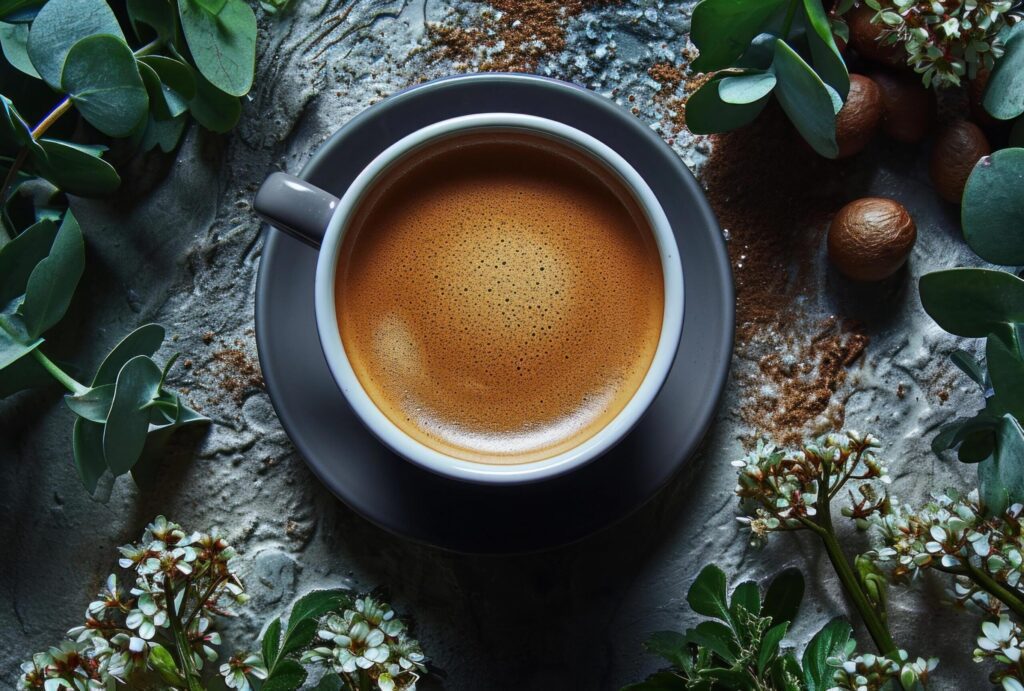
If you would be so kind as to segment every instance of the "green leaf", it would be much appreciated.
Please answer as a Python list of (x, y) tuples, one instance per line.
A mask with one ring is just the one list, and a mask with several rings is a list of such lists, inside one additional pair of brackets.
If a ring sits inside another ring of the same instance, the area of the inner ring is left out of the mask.
[(139, 145), (142, 151), (148, 151), (158, 147), (165, 153), (173, 151), (177, 146), (187, 123), (187, 116), (183, 115), (169, 120), (157, 120), (150, 115), (147, 121), (147, 125), (140, 138)]
[(91, 495), (95, 490), (99, 479), (107, 468), (103, 452), (103, 426), (80, 417), (75, 420), (73, 431), (73, 454), (76, 468), (83, 484)]
[(106, 424), (104, 428), (103, 449), (107, 464), (115, 476), (128, 472), (141, 455), (149, 428), (149, 412), (142, 407), (157, 396), (161, 371), (149, 357), (137, 356), (125, 363), (117, 377), (115, 392)]
[(841, 618), (836, 618), (827, 623), (809, 642), (803, 654), (802, 661), (804, 680), (808, 691), (824, 691), (833, 687), (832, 678), (834, 669), (827, 664), (826, 660), (830, 657), (843, 653), (852, 633), (852, 628), (846, 620)]
[(791, 652), (777, 659), (771, 667), (771, 677), (776, 687), (780, 691), (802, 691), (802, 687), (796, 680), (803, 680), (803, 671), (795, 656)]
[(731, 619), (726, 600), (726, 577), (723, 571), (716, 566), (712, 564), (704, 567), (699, 574), (688, 592), (687, 601), (695, 612), (731, 623)]
[(172, 1), (164, 0), (127, 0), (127, 10), (129, 19), (136, 34), (141, 40), (143, 37), (139, 27), (143, 25), (150, 27), (162, 42), (169, 42), (175, 34), (175, 14)]
[(4, 370), (33, 351), (43, 342), (42, 338), (34, 338), (29, 337), (22, 320), (16, 315), (5, 312), (0, 314), (0, 370)]
[(0, 0), (0, 20), (8, 22), (17, 22), (21, 23), (30, 22), (36, 15), (39, 9), (47, 0)]
[(182, 688), (187, 687), (188, 683), (180, 674), (178, 670), (173, 656), (166, 648), (158, 643), (150, 643), (149, 648), (149, 666), (155, 669), (166, 683)]
[(703, 0), (693, 10), (690, 39), (701, 53), (691, 65), (696, 72), (709, 72), (729, 67), (746, 51), (754, 37), (763, 32), (771, 19), (787, 4), (787, 0), (760, 0), (754, 3), (744, 0)]
[(203, 127), (214, 132), (223, 133), (232, 129), (239, 120), (241, 113), (241, 105), (238, 98), (224, 93), (218, 89), (201, 75), (196, 74), (196, 95), (189, 102), (189, 108), (192, 115)]
[(831, 23), (826, 15), (821, 0), (803, 0), (802, 10), (810, 30), (806, 34), (815, 70), (824, 82), (832, 86), (844, 102), (848, 94), (850, 86), (849, 74), (844, 61), (833, 38)]
[(1020, 116), (1024, 111), (1024, 31), (1017, 31), (1006, 41), (1004, 56), (997, 61), (987, 84), (982, 104), (987, 112), (997, 119), (1008, 120)]
[(115, 388), (114, 384), (107, 384), (92, 388), (79, 395), (66, 394), (64, 399), (66, 404), (75, 414), (92, 422), (101, 423), (106, 421), (113, 398)]
[(187, 112), (189, 100), (195, 97), (195, 78), (190, 68), (174, 59), (156, 56), (139, 60), (140, 73), (146, 86), (153, 114), (160, 120), (175, 118)]
[(347, 688), (338, 674), (334, 672), (329, 672), (323, 676), (318, 684), (315, 688), (315, 691), (342, 691)]
[(299, 663), (293, 660), (282, 660), (261, 686), (261, 691), (293, 691), (301, 686), (305, 681), (307, 673)]
[(169, 88), (186, 101), (194, 97), (196, 90), (196, 75), (194, 70), (188, 65), (178, 60), (163, 56), (154, 55), (142, 57), (138, 60), (152, 68), (157, 74), (164, 85)]
[(281, 625), (280, 618), (275, 618), (268, 626), (262, 637), (262, 652), (264, 663), (268, 668), (273, 668), (277, 660), (280, 649), (280, 643)]
[(68, 193), (83, 196), (96, 196), (108, 194), (116, 190), (120, 184), (120, 177), (113, 167), (99, 156), (104, 147), (91, 147), (69, 142), (45, 138), (40, 140), (40, 144), (46, 153), (45, 161), (36, 163), (40, 173), (57, 187)]
[(622, 691), (693, 691), (699, 687), (692, 687), (680, 676), (669, 670), (663, 670), (650, 675), (645, 681), (630, 685), (623, 688)]
[(115, 383), (119, 372), (128, 361), (137, 356), (151, 357), (159, 348), (163, 341), (165, 336), (164, 328), (158, 324), (150, 323), (136, 329), (122, 339), (110, 352), (101, 364), (92, 382), (93, 387)]
[[(1002, 265), (1018, 265), (1024, 263), (1024, 186), (1024, 148), (1010, 148), (1000, 150), (979, 160), (969, 177), (964, 190), (961, 215), (964, 238), (973, 251), (987, 261)], [(1024, 91), (1024, 80), (1020, 87)]]
[(965, 463), (980, 463), (992, 456), (996, 443), (996, 437), (991, 429), (980, 428), (972, 429), (963, 433), (957, 453), (959, 461)]
[[(947, 449), (955, 447), (971, 437), (980, 438), (982, 433), (986, 433), (992, 441), (990, 445), (994, 444), (994, 431), (999, 423), (999, 419), (987, 411), (983, 411), (974, 417), (957, 421), (942, 427), (940, 432), (932, 441), (932, 449), (935, 453), (939, 453)], [(981, 460), (988, 455), (987, 453), (974, 461)]]
[(67, 91), (62, 85), (62, 70), (72, 46), (84, 38), (100, 34), (109, 35), (123, 40), (124, 36), (113, 12), (104, 0), (49, 0), (32, 23), (28, 41), (28, 52), (32, 62), (38, 73), (50, 86), (59, 91)]
[(0, 400), (20, 391), (27, 389), (44, 387), (55, 383), (50, 375), (35, 358), (29, 353), (12, 362), (3, 369), (0, 375)]
[(25, 230), (0, 249), (0, 309), (25, 292), (29, 277), (38, 263), (48, 256), (57, 233), (58, 225), (52, 221), (45, 220), (36, 223)]
[(687, 669), (690, 665), (690, 653), (687, 646), (689, 639), (683, 634), (673, 631), (660, 631), (651, 634), (643, 646), (647, 651), (666, 660), (671, 664), (681, 669)]
[(981, 495), (987, 509), (993, 514), (1000, 514), (1012, 503), (1024, 501), (1024, 430), (1016, 419), (1011, 415), (1005, 415), (1002, 420), (996, 438), (995, 452), (991, 460), (984, 461), (979, 468), (979, 478), (981, 482)]
[(58, 231), (48, 256), (36, 265), (28, 279), (24, 302), (20, 310), (30, 337), (36, 338), (55, 325), (65, 314), (84, 270), (85, 262), (84, 243), (79, 225), (72, 213), (68, 211)]
[(218, 89), (232, 96), (242, 96), (249, 92), (252, 84), (255, 61), (255, 48), (257, 27), (254, 13), (245, 0), (227, 0), (217, 15), (213, 15), (194, 0), (180, 0), (179, 13), (185, 38), (196, 65), (205, 78)]
[(39, 75), (32, 64), (27, 51), (27, 44), (29, 32), (29, 24), (12, 24), (0, 23), (0, 46), (6, 58), (11, 65), (28, 76), (39, 79)]
[(194, 2), (213, 15), (216, 15), (220, 13), (226, 3), (226, 0), (194, 0)]
[(727, 76), (718, 82), (718, 93), (721, 101), (730, 104), (743, 105), (753, 103), (767, 96), (775, 86), (777, 80), (773, 72), (751, 71), (746, 73), (734, 76)]
[(972, 268), (959, 268), (928, 273), (920, 278), (919, 287), (922, 304), (926, 312), (945, 330), (953, 334), (966, 337), (979, 338), (995, 333), (1003, 336), (1009, 333), (1008, 324), (1024, 321), (1024, 281), (1011, 273), (995, 270)]
[(760, 592), (757, 584), (752, 581), (746, 581), (741, 583), (734, 589), (730, 605), (730, 612), (734, 621), (739, 621), (738, 611), (741, 607), (751, 614), (757, 615), (761, 609)]
[(991, 336), (987, 339), (986, 358), (994, 390), (994, 402), (999, 408), (1001, 412), (1008, 412), (1019, 418), (1024, 418), (1024, 365), (1018, 353), (1008, 347), (997, 337)]
[(121, 137), (129, 135), (145, 116), (148, 109), (149, 100), (133, 52), (122, 39), (104, 34), (83, 39), (74, 45), (68, 53), (62, 75), (62, 87), (84, 118), (101, 132), (113, 137)]
[(33, 157), (41, 157), (45, 158), (45, 154), (41, 148), (32, 136), (30, 128), (14, 107), (12, 102), (4, 96), (0, 95), (0, 143), (4, 143), (16, 148), (23, 146), (28, 146)]
[(709, 650), (727, 663), (733, 663), (737, 658), (739, 651), (739, 646), (731, 629), (726, 625), (716, 621), (703, 621), (694, 628), (687, 631), (686, 636), (688, 641)]
[(282, 646), (280, 654), (282, 658), (303, 648), (311, 644), (317, 630), (318, 622), (317, 618), (302, 619), (293, 626), (289, 619), (289, 628)]
[(748, 104), (733, 104), (723, 101), (719, 91), (719, 83), (724, 80), (724, 75), (716, 75), (690, 96), (686, 105), (686, 116), (687, 126), (694, 134), (710, 134), (731, 131), (754, 121), (767, 104), (768, 96)]
[(761, 616), (770, 617), (774, 625), (783, 622), (793, 622), (797, 616), (804, 592), (804, 579), (801, 572), (795, 568), (790, 568), (779, 573), (772, 581), (768, 587), (761, 610)]
[(286, 636), (290, 635), (300, 621), (317, 619), (327, 613), (352, 606), (354, 601), (351, 591), (347, 589), (314, 590), (296, 601), (291, 610), (286, 629)]
[(828, 158), (834, 158), (839, 154), (835, 137), (836, 121), (833, 100), (825, 84), (805, 61), (782, 40), (776, 40), (773, 66), (778, 82), (774, 92), (781, 106), (802, 136), (819, 154)]
[(779, 650), (779, 645), (784, 637), (788, 629), (789, 622), (783, 622), (771, 627), (765, 634), (758, 652), (757, 663), (757, 667), (759, 675), (763, 675), (773, 660), (777, 657)]
[(972, 355), (961, 349), (956, 349), (951, 353), (950, 358), (954, 365), (968, 376), (973, 381), (979, 385), (983, 391), (986, 387), (985, 376), (984, 371), (981, 365)]

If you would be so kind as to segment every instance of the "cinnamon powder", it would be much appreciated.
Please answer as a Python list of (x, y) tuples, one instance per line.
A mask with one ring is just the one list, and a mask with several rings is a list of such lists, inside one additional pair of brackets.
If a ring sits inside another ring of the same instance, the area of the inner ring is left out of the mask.
[(737, 326), (735, 379), (741, 388), (739, 416), (748, 424), (783, 444), (797, 443), (807, 435), (843, 425), (845, 399), (838, 394), (850, 368), (860, 356), (869, 340), (861, 325), (833, 316), (822, 317), (817, 302), (822, 272), (827, 271), (821, 241), (830, 216), (844, 204), (842, 184), (833, 184), (843, 177), (843, 164), (821, 158), (812, 152), (792, 129), (784, 115), (773, 103), (755, 122), (744, 128), (714, 137), (712, 151), (702, 177), (711, 204), (726, 234), (736, 289)]

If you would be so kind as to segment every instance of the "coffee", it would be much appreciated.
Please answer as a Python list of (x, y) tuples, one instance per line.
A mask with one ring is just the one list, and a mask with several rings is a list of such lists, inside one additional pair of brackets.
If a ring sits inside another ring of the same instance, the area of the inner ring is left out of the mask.
[(602, 429), (625, 407), (643, 381), (658, 346), (663, 317), (664, 291), (660, 254), (644, 214), (619, 179), (573, 148), (533, 133), (489, 133), (466, 134), (415, 152), (390, 168), (357, 208), (341, 247), (335, 291), (341, 341), (357, 378), (377, 407), (405, 434), (446, 455), (479, 463), (512, 464), (542, 460), (572, 449)]

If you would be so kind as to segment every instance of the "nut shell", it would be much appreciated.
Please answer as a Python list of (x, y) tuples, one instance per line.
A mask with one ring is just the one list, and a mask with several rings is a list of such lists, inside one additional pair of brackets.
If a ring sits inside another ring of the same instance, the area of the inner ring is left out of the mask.
[(883, 45), (878, 41), (883, 37), (884, 27), (880, 24), (872, 23), (871, 19), (876, 12), (865, 4), (861, 4), (848, 12), (845, 16), (849, 29), (850, 37), (849, 44), (864, 58), (896, 68), (906, 69), (907, 54), (901, 43)]
[(951, 203), (959, 204), (968, 178), (979, 159), (991, 153), (991, 149), (984, 133), (976, 124), (966, 120), (957, 120), (940, 132), (933, 147), (929, 171), (934, 186), (942, 198)]
[(836, 139), (839, 149), (838, 158), (845, 158), (856, 154), (863, 150), (875, 135), (881, 122), (883, 110), (880, 90), (870, 78), (857, 74), (850, 74), (850, 90), (845, 103), (836, 117)]
[(983, 127), (991, 127), (998, 124), (998, 120), (989, 114), (985, 109), (983, 103), (984, 95), (991, 73), (987, 70), (980, 70), (974, 79), (969, 80), (968, 94), (970, 114), (973, 121)]
[(934, 115), (934, 102), (931, 92), (924, 88), (916, 77), (881, 72), (871, 75), (879, 90), (882, 106), (882, 129), (885, 134), (896, 141), (913, 144), (921, 141), (928, 134)]
[(830, 260), (845, 276), (858, 281), (877, 281), (893, 275), (905, 262), (916, 240), (916, 226), (907, 209), (893, 199), (870, 197), (856, 200), (846, 205), (837, 213), (830, 226), (827, 243)]

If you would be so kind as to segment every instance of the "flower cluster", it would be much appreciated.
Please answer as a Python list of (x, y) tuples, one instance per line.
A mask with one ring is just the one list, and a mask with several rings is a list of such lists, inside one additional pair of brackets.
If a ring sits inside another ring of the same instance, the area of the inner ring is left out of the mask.
[(1010, 24), (1020, 20), (1020, 16), (1013, 13), (1013, 0), (866, 0), (867, 5), (877, 12), (873, 20), (885, 27), (883, 44), (903, 43), (908, 56), (908, 62), (922, 77), (925, 86), (957, 86), (963, 77), (974, 78), (979, 70), (990, 70), (1005, 50), (999, 33)]
[(742, 459), (733, 462), (739, 473), (736, 492), (748, 514), (737, 519), (748, 526), (755, 540), (763, 540), (770, 532), (803, 528), (813, 521), (822, 507), (818, 502), (832, 500), (849, 481), (860, 481), (856, 496), (850, 491), (850, 504), (843, 509), (844, 514), (863, 524), (873, 514), (888, 511), (888, 495), (879, 496), (873, 481), (890, 482), (886, 471), (874, 454), (880, 443), (874, 436), (850, 430), (843, 433), (830, 434), (797, 450), (780, 450), (772, 444), (759, 441), (755, 449)]
[(96, 599), (87, 606), (84, 623), (68, 631), (68, 640), (25, 663), (17, 686), (22, 689), (66, 687), (77, 691), (112, 689), (117, 683), (126, 684), (135, 671), (150, 669), (172, 676), (178, 673), (165, 643), (174, 648), (177, 642), (168, 630), (173, 626), (180, 631), (179, 642), (188, 648), (186, 666), (201, 669), (205, 661), (216, 660), (220, 634), (210, 630), (211, 616), (231, 615), (228, 603), (247, 601), (241, 583), (231, 567), (234, 550), (219, 536), (188, 532), (160, 515), (145, 529), (141, 542), (120, 547), (119, 565), (134, 575), (134, 585), (127, 589), (121, 586), (116, 574), (110, 575)]
[(991, 659), (1004, 665), (991, 675), (991, 681), (1002, 686), (1007, 691), (1024, 691), (1021, 681), (1024, 676), (1021, 657), (1024, 650), (1024, 633), (1019, 624), (1010, 620), (1007, 615), (1000, 615), (998, 623), (987, 621), (982, 624), (982, 635), (977, 639), (978, 647), (974, 652), (974, 661), (979, 662)]
[[(344, 679), (369, 678), (381, 691), (414, 690), (420, 675), (427, 670), (424, 665), (425, 658), (418, 642), (407, 635), (406, 625), (396, 618), (389, 605), (369, 596), (356, 599), (354, 608), (327, 617), (321, 624), (318, 636), (330, 645), (316, 647), (303, 654), (302, 661), (326, 664)], [(360, 684), (350, 683), (351, 688), (365, 688)]]
[(830, 664), (839, 666), (834, 677), (835, 688), (852, 691), (879, 691), (884, 688), (893, 688), (896, 679), (904, 689), (916, 688), (918, 684), (926, 686), (929, 675), (938, 665), (938, 661), (935, 657), (927, 660), (921, 657), (911, 662), (906, 651), (899, 650), (899, 661), (888, 657), (871, 654), (858, 655), (845, 660), (829, 659)]

